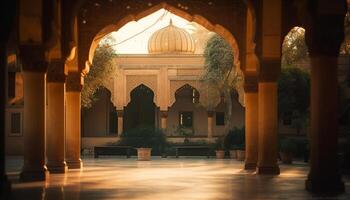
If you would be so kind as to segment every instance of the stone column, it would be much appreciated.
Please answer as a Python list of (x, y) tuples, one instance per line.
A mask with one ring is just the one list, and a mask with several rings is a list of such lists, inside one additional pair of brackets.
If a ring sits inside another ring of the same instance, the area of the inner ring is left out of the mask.
[(167, 123), (168, 111), (160, 111), (161, 117), (161, 128), (162, 130), (166, 130), (167, 128)]
[(66, 86), (66, 146), (65, 150), (66, 156), (66, 161), (69, 169), (78, 169), (82, 167), (82, 162), (80, 157), (81, 145), (81, 100), (82, 78), (80, 72), (69, 72), (67, 77)]
[[(0, 45), (0, 92), (1, 90), (0, 97), (0, 150), (0, 199), (2, 198), (6, 199), (10, 199), (11, 185), (11, 184), (6, 174), (5, 167), (5, 107), (7, 98), (5, 97), (7, 96), (6, 91), (6, 79), (5, 77), (8, 72), (7, 71), (6, 63), (7, 65), (6, 53), (6, 48), (5, 43), (2, 42)], [(10, 31), (5, 28), (3, 29), (7, 32), (9, 32)], [(3, 39), (5, 38), (0, 38)]]
[(207, 126), (208, 124), (207, 131), (208, 131), (207, 136), (208, 138), (212, 138), (213, 136), (213, 123), (214, 111), (207, 111)]
[(46, 143), (46, 150), (47, 163), (46, 165), (50, 173), (66, 173), (67, 167), (65, 160), (65, 82), (66, 76), (64, 73), (64, 62), (60, 60), (52, 60), (49, 65), (48, 73), (47, 78), (47, 89), (48, 93), (47, 98), (48, 98), (47, 103), (48, 106), (47, 111), (47, 125), (46, 130), (47, 134)]
[(123, 132), (123, 110), (117, 110), (117, 121), (118, 119), (117, 124), (118, 129), (117, 132), (118, 136), (122, 136), (121, 135)]
[[(344, 16), (346, 12), (345, 6), (341, 10), (333, 10), (332, 14), (328, 13), (323, 15), (321, 13), (313, 14), (311, 23), (306, 28), (305, 38), (309, 51), (311, 66), (311, 117), (310, 122), (311, 126), (310, 135), (310, 169), (306, 183), (306, 189), (312, 192), (321, 193), (327, 193), (344, 192), (344, 184), (341, 179), (338, 166), (337, 144), (338, 142), (338, 96), (337, 89), (338, 87), (337, 62), (340, 46), (344, 38)], [(328, 2), (334, 9), (337, 3), (339, 9), (346, 2), (338, 2)]]
[(278, 125), (277, 102), (277, 77), (279, 73), (280, 65), (280, 60), (262, 60), (259, 74), (258, 93), (258, 153), (257, 174), (279, 174), (280, 172), (279, 167), (277, 162), (278, 152), (278, 143), (277, 139), (278, 133)]
[(24, 181), (38, 181), (45, 180), (48, 173), (45, 164), (45, 125), (46, 113), (45, 109), (46, 99), (46, 79), (47, 63), (45, 62), (44, 47), (37, 45), (22, 45), (20, 48), (23, 64), (24, 105), (24, 119), (23, 123), (24, 139), (24, 165), (21, 173), (20, 174), (20, 179)]
[(245, 127), (246, 147), (245, 169), (248, 170), (256, 169), (257, 165), (258, 155), (258, 90), (257, 75), (255, 74), (251, 75), (246, 73), (245, 78), (245, 83), (244, 87), (245, 91)]

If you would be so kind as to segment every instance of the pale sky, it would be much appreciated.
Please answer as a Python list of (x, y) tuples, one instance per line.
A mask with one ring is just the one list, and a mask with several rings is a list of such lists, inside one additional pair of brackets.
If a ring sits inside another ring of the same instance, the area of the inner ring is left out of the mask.
[[(112, 35), (116, 40), (118, 45), (113, 45), (118, 54), (148, 54), (148, 40), (154, 32), (160, 29), (169, 25), (170, 18), (172, 20), (173, 24), (178, 27), (183, 28), (191, 33), (190, 29), (191, 27), (189, 24), (190, 22), (180, 17), (175, 15), (164, 9), (161, 9), (156, 12), (137, 21), (133, 21), (128, 23), (117, 31), (112, 33)], [(130, 37), (132, 38), (124, 42), (123, 41)], [(137, 34), (141, 32), (141, 34), (137, 35)], [(132, 36), (136, 35), (138, 36), (133, 37)], [(141, 31), (145, 30), (144, 32)]]

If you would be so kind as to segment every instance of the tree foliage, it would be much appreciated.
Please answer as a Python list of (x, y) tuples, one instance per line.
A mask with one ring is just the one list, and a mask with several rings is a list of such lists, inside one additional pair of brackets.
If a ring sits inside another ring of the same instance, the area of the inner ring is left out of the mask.
[[(304, 29), (300, 27), (294, 27), (286, 36), (282, 46), (282, 67), (294, 67), (296, 64), (306, 60), (308, 57), (308, 48), (305, 41), (305, 29)], [(350, 14), (348, 11), (347, 13), (344, 22), (345, 33), (345, 37), (344, 41), (341, 46), (340, 51), (341, 54), (350, 54)]]
[(106, 37), (100, 42), (95, 51), (91, 68), (84, 80), (84, 84), (81, 95), (81, 102), (83, 107), (87, 108), (91, 107), (94, 101), (96, 101), (95, 93), (99, 88), (104, 87), (108, 88), (108, 84), (111, 79), (116, 75), (116, 68), (115, 57), (117, 56), (114, 49), (112, 48), (111, 44), (115, 42), (114, 38), (110, 37)]
[(343, 43), (340, 49), (340, 53), (343, 54), (350, 54), (350, 12), (348, 11), (345, 17), (344, 23), (345, 33), (345, 38)]
[(307, 46), (305, 42), (305, 31), (303, 28), (299, 27), (294, 27), (286, 36), (282, 46), (282, 66), (285, 67), (294, 67), (295, 65), (296, 64), (306, 60), (308, 56), (308, 50)]
[(310, 102), (310, 78), (308, 73), (298, 68), (285, 68), (287, 69), (282, 69), (282, 71), (278, 81), (278, 108), (279, 118), (283, 119), (287, 117), (291, 118), (292, 124), (297, 129), (298, 133), (302, 128), (306, 126), (306, 122), (308, 117)]
[(226, 119), (229, 125), (231, 114), (232, 108), (231, 93), (240, 77), (237, 76), (234, 67), (234, 56), (233, 51), (231, 47), (223, 38), (216, 34), (208, 40), (204, 52), (205, 63), (204, 66), (205, 72), (201, 79), (202, 82), (205, 83), (207, 94), (207, 99), (206, 106), (209, 110), (215, 108), (216, 99), (220, 99), (223, 95), (226, 99), (227, 111)]

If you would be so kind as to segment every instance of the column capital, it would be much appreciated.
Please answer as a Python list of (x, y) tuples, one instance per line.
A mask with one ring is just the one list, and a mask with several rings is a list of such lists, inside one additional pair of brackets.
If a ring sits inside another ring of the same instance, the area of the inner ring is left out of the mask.
[(280, 73), (281, 69), (281, 62), (280, 58), (262, 58), (260, 64), (259, 69), (259, 73), (258, 78), (259, 82), (276, 82)]
[(216, 111), (210, 110), (208, 110), (207, 113), (208, 117), (213, 117), (215, 112)]
[(247, 72), (245, 73), (244, 82), (244, 89), (245, 93), (257, 93), (258, 91), (258, 76), (256, 72)]
[(83, 78), (80, 72), (68, 72), (68, 74), (66, 80), (66, 91), (69, 92), (69, 91), (74, 92), (81, 92), (83, 85)]
[(122, 110), (117, 110), (117, 116), (119, 117), (123, 117), (123, 115), (124, 111)]
[(24, 45), (20, 45), (19, 49), (20, 51), (20, 57), (23, 64), (22, 67), (23, 71), (40, 72), (46, 73), (47, 72), (48, 64), (45, 57), (45, 49), (43, 45), (35, 44), (28, 44)]
[(167, 118), (168, 116), (168, 111), (160, 111), (161, 118)]
[[(305, 40), (308, 47), (310, 57), (317, 56), (332, 56), (337, 57), (339, 54), (339, 50), (342, 43), (344, 39), (344, 19), (347, 9), (347, 5), (345, 0), (341, 0), (343, 1), (329, 2), (330, 3), (325, 2), (321, 3), (325, 9), (320, 9), (320, 5), (318, 6), (314, 5), (309, 7), (309, 11), (305, 16), (305, 28), (306, 32), (305, 36)], [(325, 4), (329, 4), (328, 6)]]
[(65, 64), (61, 59), (55, 59), (51, 60), (48, 67), (47, 80), (49, 82), (58, 82), (63, 83), (66, 81)]

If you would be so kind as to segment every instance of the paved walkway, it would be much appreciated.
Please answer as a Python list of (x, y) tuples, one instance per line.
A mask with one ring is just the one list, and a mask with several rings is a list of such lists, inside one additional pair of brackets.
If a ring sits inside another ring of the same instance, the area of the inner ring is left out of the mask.
[(7, 169), (13, 184), (13, 199), (39, 200), (44, 199), (67, 200), (113, 199), (150, 200), (162, 199), (167, 200), (190, 200), (252, 199), (322, 199), (350, 199), (350, 180), (345, 181), (347, 193), (334, 197), (315, 197), (303, 189), (308, 169), (306, 164), (300, 163), (289, 165), (281, 165), (281, 176), (258, 176), (253, 173), (242, 170), (243, 162), (234, 161), (226, 159), (224, 160), (193, 158), (167, 159), (155, 158), (151, 161), (137, 161), (135, 157), (130, 159), (109, 157), (96, 159), (85, 157), (83, 170), (70, 170), (66, 175), (51, 174), (49, 180), (44, 182), (28, 183), (22, 183), (18, 181), (18, 175), (23, 162), (18, 159), (9, 159), (7, 163)]

